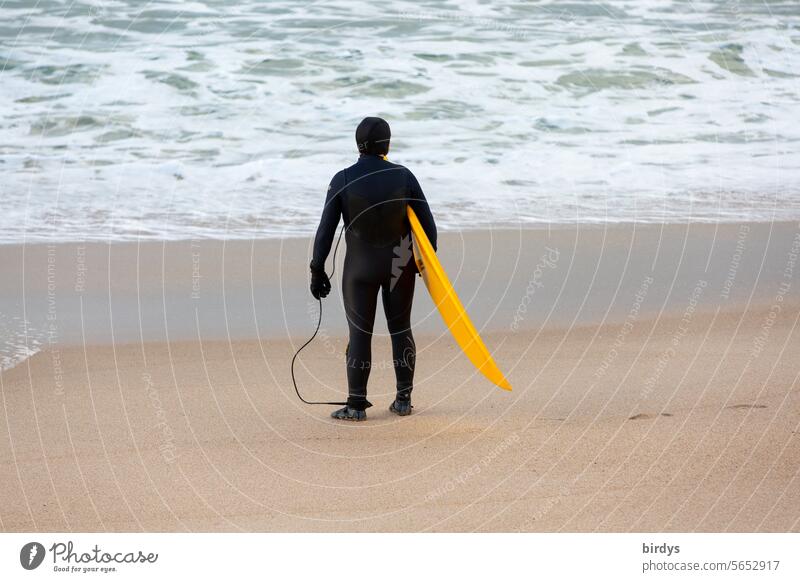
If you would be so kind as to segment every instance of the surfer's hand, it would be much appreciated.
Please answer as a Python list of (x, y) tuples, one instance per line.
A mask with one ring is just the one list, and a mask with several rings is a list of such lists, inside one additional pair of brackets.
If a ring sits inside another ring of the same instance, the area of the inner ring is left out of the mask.
[(418, 264), (417, 264), (416, 260), (412, 260), (411, 263), (411, 267), (412, 273), (418, 275), (416, 276), (421, 276), (421, 272), (420, 272)]
[(331, 289), (331, 283), (326, 273), (321, 269), (311, 269), (311, 277), (310, 290), (315, 299), (326, 298)]

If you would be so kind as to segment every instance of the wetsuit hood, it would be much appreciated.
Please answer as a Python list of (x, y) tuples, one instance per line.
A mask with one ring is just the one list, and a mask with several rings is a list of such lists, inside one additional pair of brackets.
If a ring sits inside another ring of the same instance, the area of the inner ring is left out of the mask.
[(361, 154), (386, 155), (388, 152), (391, 135), (389, 124), (384, 119), (377, 117), (366, 117), (361, 121), (356, 130), (355, 136), (358, 150)]

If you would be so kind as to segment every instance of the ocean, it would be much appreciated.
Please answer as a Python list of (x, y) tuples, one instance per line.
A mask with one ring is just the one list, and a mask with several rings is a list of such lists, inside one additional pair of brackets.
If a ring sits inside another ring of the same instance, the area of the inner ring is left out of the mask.
[(307, 235), (315, 231), (330, 176), (355, 160), (354, 128), (364, 115), (384, 116), (394, 129), (390, 160), (406, 165), (418, 176), (442, 230), (532, 227), (562, 223), (725, 221), (800, 219), (800, 2), (743, 0), (530, 1), (397, 2), (203, 1), (190, 2), (10, 0), (0, 4), (0, 100), (0, 243), (253, 238)]

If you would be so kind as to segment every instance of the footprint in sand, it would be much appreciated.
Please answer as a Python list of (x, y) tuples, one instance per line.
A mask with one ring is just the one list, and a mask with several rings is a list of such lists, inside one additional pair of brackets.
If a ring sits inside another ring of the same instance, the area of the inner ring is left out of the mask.
[(763, 409), (768, 407), (766, 405), (756, 404), (735, 404), (737, 405), (732, 405), (725, 408), (732, 409)]
[(635, 420), (652, 419), (658, 416), (671, 417), (674, 415), (671, 413), (662, 413), (656, 414), (640, 413), (629, 417), (629, 420)]

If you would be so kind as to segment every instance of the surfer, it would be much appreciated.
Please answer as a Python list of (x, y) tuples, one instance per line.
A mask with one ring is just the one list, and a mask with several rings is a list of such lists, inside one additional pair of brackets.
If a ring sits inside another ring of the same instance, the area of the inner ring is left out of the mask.
[(332, 413), (334, 419), (357, 421), (366, 420), (366, 409), (372, 405), (367, 399), (367, 384), (371, 367), (371, 342), (379, 292), (391, 338), (397, 393), (389, 411), (402, 416), (410, 414), (416, 351), (410, 320), (416, 274), (407, 208), (413, 209), (431, 243), (436, 246), (436, 226), (428, 204), (419, 183), (411, 171), (386, 159), (390, 143), (390, 127), (384, 119), (368, 116), (357, 126), (355, 138), (360, 156), (355, 164), (337, 173), (330, 182), (320, 223), (316, 235), (311, 264), (311, 293), (316, 298), (325, 298), (332, 287), (324, 269), (341, 216), (345, 226), (347, 248), (342, 276), (342, 292), (349, 333), (346, 367), (349, 394), (346, 406)]

